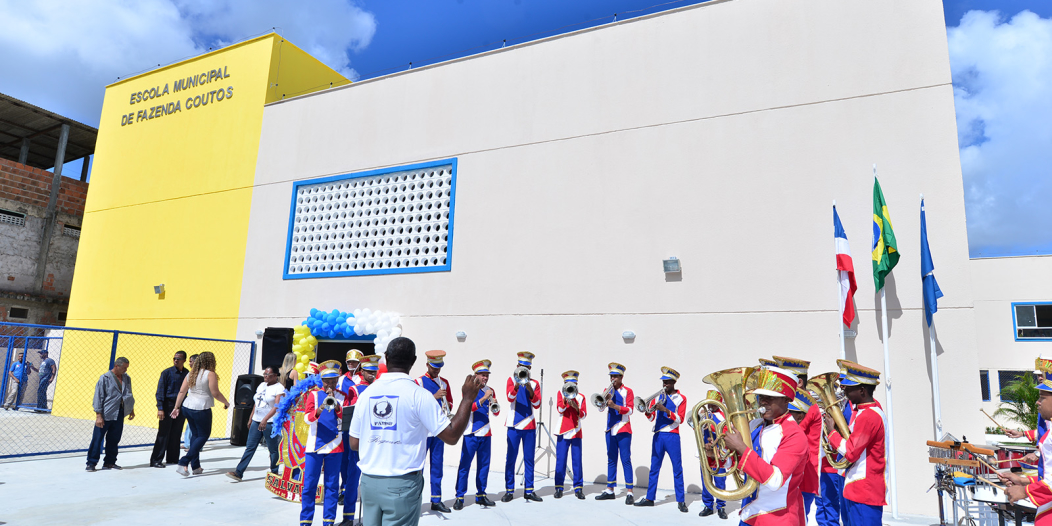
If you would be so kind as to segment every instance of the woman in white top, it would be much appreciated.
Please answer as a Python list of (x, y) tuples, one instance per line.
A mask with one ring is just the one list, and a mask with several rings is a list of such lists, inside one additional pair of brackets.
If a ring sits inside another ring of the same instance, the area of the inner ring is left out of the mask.
[(172, 419), (178, 418), (181, 411), (185, 413), (192, 436), (188, 451), (178, 462), (177, 473), (187, 477), (190, 473), (187, 466), (192, 468), (195, 475), (204, 472), (200, 465), (200, 451), (210, 436), (212, 425), (212, 408), (215, 398), (222, 402), (225, 410), (229, 408), (229, 402), (218, 387), (218, 377), (215, 372), (216, 362), (213, 352), (203, 352), (197, 358), (182, 384), (174, 409), (171, 414)]

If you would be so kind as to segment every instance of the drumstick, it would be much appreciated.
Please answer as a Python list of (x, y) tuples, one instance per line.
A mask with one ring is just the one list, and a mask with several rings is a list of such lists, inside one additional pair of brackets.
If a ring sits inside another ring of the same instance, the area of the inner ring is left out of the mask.
[(980, 411), (989, 419), (1000, 429), (1005, 433), (1006, 429), (988, 414), (984, 409), (980, 408)]
[[(990, 469), (994, 471), (995, 475), (997, 472), (997, 468), (993, 466), (978, 456), (974, 457), (981, 463)], [(985, 482), (1003, 491), (1007, 491), (1005, 487), (991, 481), (986, 480)]]

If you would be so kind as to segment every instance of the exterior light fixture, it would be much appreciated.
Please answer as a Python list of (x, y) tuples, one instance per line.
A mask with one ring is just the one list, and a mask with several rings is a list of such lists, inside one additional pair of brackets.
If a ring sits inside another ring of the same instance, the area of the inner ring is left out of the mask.
[(636, 334), (632, 331), (630, 330), (626, 330), (621, 335), (624, 340), (628, 341), (633, 340), (636, 338)]
[(663, 261), (663, 268), (665, 273), (674, 273), (681, 272), (680, 259), (679, 261), (677, 257), (673, 256)]
[(462, 331), (458, 331), (455, 335), (456, 337), (459, 341), (463, 341), (465, 340), (467, 336), (466, 332)]
[(160, 295), (158, 294), (163, 294), (165, 291), (165, 286), (163, 283), (161, 284), (153, 287), (154, 293)]
[(844, 334), (845, 338), (847, 338), (854, 339), (857, 335), (857, 331), (852, 329), (844, 329)]
[(258, 339), (259, 339), (263, 338), (264, 334), (264, 330), (260, 329), (256, 331), (255, 330), (255, 334), (257, 338)]

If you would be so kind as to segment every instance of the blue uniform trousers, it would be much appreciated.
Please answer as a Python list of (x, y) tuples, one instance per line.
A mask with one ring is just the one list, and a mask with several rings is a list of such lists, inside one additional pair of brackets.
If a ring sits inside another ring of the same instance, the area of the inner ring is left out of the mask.
[(676, 433), (660, 432), (654, 434), (652, 445), (652, 457), (646, 499), (653, 501), (656, 495), (658, 481), (660, 470), (665, 454), (669, 456), (673, 472), (676, 500), (681, 503), (685, 501), (685, 497), (681, 456), (680, 436)]
[(471, 463), (473, 459), (477, 457), (476, 474), (476, 498), (486, 496), (486, 489), (490, 464), (491, 436), (480, 437), (472, 435), (464, 436), (456, 484), (456, 498), (463, 498), (466, 492)]
[(828, 473), (822, 472), (820, 475), (820, 493), (817, 498), (816, 521), (819, 526), (837, 526), (840, 524), (841, 512), (841, 501), (843, 488), (844, 478), (836, 473)]
[(443, 460), (445, 443), (437, 437), (428, 437), (427, 442), (427, 450), (430, 456), (430, 471), (431, 503), (437, 503), (441, 502), (441, 482), (443, 474)]
[(507, 456), (505, 476), (506, 488), (508, 492), (514, 491), (515, 483), (516, 462), (520, 443), (522, 444), (525, 470), (524, 477), (524, 484), (525, 494), (533, 493), (534, 472), (536, 429), (520, 430), (513, 428), (507, 428)]
[(343, 475), (346, 485), (344, 490), (343, 513), (344, 520), (353, 520), (355, 516), (359, 491), (359, 484), (361, 472), (358, 466), (359, 458), (359, 451), (349, 449), (346, 453), (345, 459), (346, 459)]
[[(704, 484), (702, 484), (702, 499), (703, 503), (706, 508), (712, 508), (715, 500), (715, 509), (724, 509), (726, 504), (724, 500), (716, 499), (714, 497), (709, 491), (708, 487)], [(726, 486), (726, 477), (713, 477), (713, 481), (717, 489), (725, 490)], [(717, 472), (717, 474), (725, 474), (727, 469), (720, 467)]]
[(817, 496), (813, 493), (803, 492), (802, 494), (804, 502), (805, 508), (805, 516), (810, 515), (810, 511), (812, 506), (812, 503), (816, 500)]
[(324, 454), (312, 453), (306, 453), (300, 520), (300, 525), (307, 525), (312, 524), (315, 512), (317, 487), (322, 474), (324, 472), (324, 488), (325, 494), (323, 508), (323, 525), (332, 525), (335, 521), (338, 502), (339, 473), (341, 454), (337, 453)]
[(568, 439), (558, 435), (556, 446), (555, 487), (559, 489), (563, 488), (566, 470), (566, 463), (568, 452), (572, 457), (572, 467), (573, 489), (583, 489), (583, 473), (581, 453), (582, 454), (581, 448), (582, 438), (576, 438)]
[(845, 498), (842, 503), (844, 507), (844, 514), (847, 523), (853, 526), (880, 526), (882, 523), (883, 506), (871, 505), (856, 502)]
[(620, 455), (625, 481), (625, 485), (628, 490), (633, 490), (633, 471), (631, 459), (631, 445), (632, 433), (626, 432), (612, 435), (607, 431), (606, 436), (607, 452), (608, 460), (607, 487), (612, 489), (617, 487), (617, 464), (618, 458)]

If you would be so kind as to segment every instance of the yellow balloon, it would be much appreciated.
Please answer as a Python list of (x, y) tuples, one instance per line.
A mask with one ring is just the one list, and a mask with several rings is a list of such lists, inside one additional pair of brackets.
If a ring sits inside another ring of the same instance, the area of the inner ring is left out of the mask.
[(295, 366), (295, 370), (302, 375), (305, 371), (307, 366), (303, 363), (299, 363)]
[(317, 339), (312, 335), (311, 335), (306, 338), (308, 345), (314, 347), (317, 343)]
[(311, 358), (309, 355), (301, 353), (298, 357), (297, 361), (300, 363), (304, 364), (309, 363), (309, 362)]

